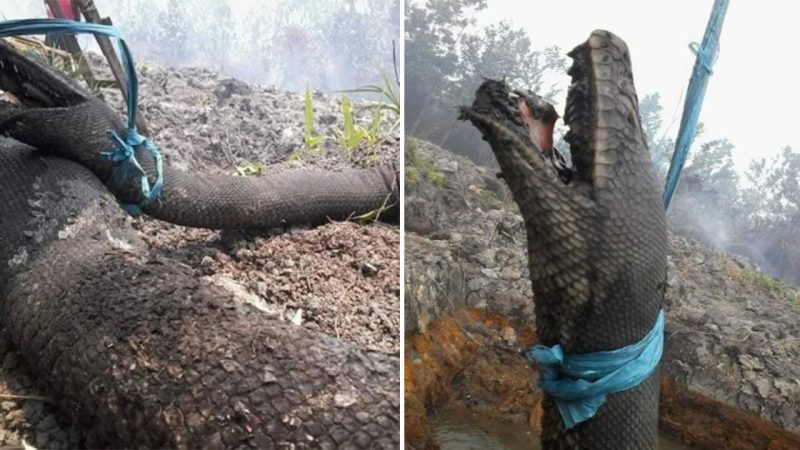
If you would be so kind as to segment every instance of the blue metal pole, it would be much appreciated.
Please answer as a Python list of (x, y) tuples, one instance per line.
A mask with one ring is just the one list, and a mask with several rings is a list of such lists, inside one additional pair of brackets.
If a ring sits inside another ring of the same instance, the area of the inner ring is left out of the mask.
[(716, 0), (700, 46), (693, 42), (689, 47), (696, 54), (696, 58), (687, 93), (679, 131), (666, 182), (663, 198), (665, 210), (669, 211), (680, 177), (680, 173), (684, 165), (693, 140), (709, 78), (718, 53), (719, 39), (729, 0)]

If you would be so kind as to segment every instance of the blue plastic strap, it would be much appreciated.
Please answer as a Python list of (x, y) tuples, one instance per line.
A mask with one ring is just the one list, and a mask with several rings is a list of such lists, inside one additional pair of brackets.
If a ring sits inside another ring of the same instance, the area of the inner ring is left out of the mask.
[[(138, 133), (135, 122), (138, 108), (138, 81), (133, 57), (119, 30), (112, 26), (61, 19), (26, 19), (0, 22), (0, 38), (4, 37), (29, 34), (58, 33), (89, 33), (105, 35), (116, 39), (127, 86), (126, 104), (127, 108), (127, 127), (124, 138), (114, 130), (108, 130), (107, 135), (115, 145), (113, 149), (101, 153), (101, 157), (114, 162), (114, 171), (112, 175), (112, 183), (119, 185), (128, 177), (129, 168), (133, 168), (141, 178), (142, 201), (138, 204), (121, 205), (131, 214), (140, 214), (142, 207), (159, 197), (163, 186), (162, 160), (157, 147), (151, 142)], [(142, 146), (153, 159), (156, 167), (155, 182), (151, 185), (145, 172), (136, 159), (135, 150)]]
[(554, 398), (561, 416), (567, 429), (587, 420), (594, 416), (609, 394), (629, 389), (638, 385), (650, 376), (657, 366), (663, 352), (663, 336), (665, 317), (663, 310), (658, 313), (654, 326), (643, 339), (636, 343), (617, 350), (584, 354), (565, 354), (561, 346), (557, 345), (552, 347), (536, 346), (528, 350), (527, 357), (538, 364), (541, 370), (540, 383), (542, 390)]
[(669, 211), (687, 156), (695, 135), (703, 100), (707, 88), (709, 76), (713, 74), (712, 69), (718, 54), (719, 39), (728, 5), (728, 0), (716, 0), (701, 44), (693, 43), (688, 47), (697, 55), (687, 92), (681, 123), (664, 189), (663, 200), (665, 209)]

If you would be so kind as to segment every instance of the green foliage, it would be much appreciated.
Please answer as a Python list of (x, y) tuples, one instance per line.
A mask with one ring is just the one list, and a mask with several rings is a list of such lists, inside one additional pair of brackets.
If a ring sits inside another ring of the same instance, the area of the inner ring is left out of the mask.
[[(669, 218), (669, 225), (673, 232), (700, 240), (715, 249), (741, 255), (756, 263), (770, 274), (793, 283), (800, 283), (800, 235), (797, 231), (800, 218), (800, 154), (787, 147), (778, 155), (769, 160), (765, 159), (754, 161), (744, 173), (738, 172), (733, 159), (735, 146), (725, 139), (700, 140), (704, 132), (700, 126), (687, 164), (683, 171), (677, 194)], [(644, 96), (640, 104), (642, 124), (656, 166), (662, 179), (666, 175), (675, 141), (666, 137), (658, 94)], [(753, 282), (768, 288), (774, 287), (766, 274), (748, 278)], [(676, 131), (670, 123), (666, 128)]]
[(762, 272), (752, 271), (750, 274), (750, 281), (755, 284), (773, 293), (779, 294), (792, 288), (789, 285), (777, 279)]
[(310, 90), (307, 86), (304, 99), (304, 138), (305, 148), (311, 150), (317, 149), (320, 145), (324, 137), (315, 134), (314, 125), (313, 98)]
[(475, 91), (484, 77), (507, 80), (518, 86), (533, 90), (550, 99), (558, 92), (551, 87), (545, 86), (543, 81), (549, 72), (562, 72), (566, 64), (564, 56), (554, 47), (537, 50), (527, 33), (506, 21), (481, 27), (475, 20), (476, 12), (484, 10), (488, 3), (484, 0), (433, 0), (406, 4), (405, 37), (405, 132), (467, 156), (480, 163), (489, 163), (495, 160), (472, 126), (456, 121), (455, 107), (471, 102)]
[[(401, 101), (397, 90), (394, 83), (383, 70), (381, 74), (383, 82), (383, 85), (369, 85), (360, 87), (355, 89), (342, 91), (343, 92), (370, 94), (377, 95), (382, 99), (374, 113), (370, 126), (366, 131), (365, 137), (370, 146), (376, 145), (381, 140), (378, 135), (382, 117), (382, 110), (388, 110), (396, 115), (396, 119), (390, 128), (388, 134), (391, 136), (400, 125)], [(387, 100), (388, 104), (382, 102)]]
[(355, 125), (350, 103), (347, 97), (343, 96), (341, 100), (344, 124), (344, 128), (340, 133), (340, 144), (349, 151), (351, 152), (358, 148), (362, 141), (367, 138), (368, 131), (360, 126)]
[(445, 177), (443, 173), (436, 171), (429, 171), (426, 175), (431, 183), (436, 187), (442, 189), (445, 185)]
[(412, 186), (417, 186), (420, 182), (419, 171), (412, 167), (405, 167), (405, 180), (407, 185)]
[(264, 173), (265, 167), (263, 164), (257, 163), (247, 162), (240, 165), (235, 168), (236, 172), (235, 174), (239, 176), (248, 176), (261, 175)]
[(420, 155), (417, 141), (407, 136), (404, 153), (406, 170), (405, 171), (406, 182), (412, 185), (419, 184), (421, 176), (428, 180), (434, 186), (441, 189), (445, 186), (446, 182), (445, 176), (438, 168), (435, 162)]
[(373, 112), (372, 120), (366, 134), (367, 141), (370, 146), (376, 145), (380, 141), (379, 134), (379, 130), (382, 119), (382, 112), (380, 108), (376, 108)]
[(382, 71), (381, 75), (383, 83), (380, 85), (367, 85), (355, 89), (342, 91), (342, 92), (361, 93), (367, 93), (379, 95), (381, 99), (387, 101), (387, 105), (381, 104), (381, 108), (387, 108), (399, 116), (401, 109), (401, 102), (397, 91), (394, 86), (394, 82), (388, 76), (385, 71)]
[[(85, 82), (81, 68), (85, 61), (83, 54), (77, 60), (73, 57), (66, 58), (40, 47), (30, 46), (20, 52), (24, 55), (33, 58), (45, 63), (57, 71), (81, 84)], [(87, 87), (92, 96), (101, 97), (101, 88), (117, 86), (116, 83), (106, 83), (100, 80), (96, 80), (96, 84)]]

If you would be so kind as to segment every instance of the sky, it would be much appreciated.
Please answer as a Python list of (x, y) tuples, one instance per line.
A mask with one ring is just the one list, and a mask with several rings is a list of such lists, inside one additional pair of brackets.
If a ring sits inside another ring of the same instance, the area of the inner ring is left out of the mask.
[[(93, 0), (102, 15), (110, 15), (126, 40), (136, 60), (164, 66), (202, 66), (250, 82), (273, 85), (286, 90), (303, 91), (308, 85), (313, 89), (332, 91), (382, 83), (382, 72), (393, 73), (392, 43), (400, 40), (400, 10), (396, 0), (176, 0)], [(44, 0), (0, 0), (0, 13), (7, 19), (43, 17), (45, 13)], [(78, 38), (84, 50), (99, 51), (92, 37), (84, 35)], [(184, 16), (167, 18), (169, 12), (176, 13), (175, 5), (183, 6)], [(223, 6), (230, 7), (229, 17), (219, 8)], [(358, 14), (349, 14), (350, 4)], [(226, 25), (229, 19), (234, 25)]]
[[(705, 125), (705, 134), (699, 141), (727, 137), (736, 147), (734, 158), (739, 168), (745, 168), (748, 160), (777, 154), (786, 145), (800, 152), (800, 127), (798, 123), (800, 100), (800, 80), (798, 76), (797, 20), (800, 16), (800, 3), (787, 1), (732, 1), (729, 5), (722, 31), (719, 57), (709, 82), (700, 119)], [(612, 31), (627, 42), (631, 55), (635, 82), (640, 99), (649, 93), (660, 92), (665, 127), (674, 120), (666, 135), (674, 138), (678, 130), (686, 89), (695, 58), (688, 47), (690, 42), (701, 42), (714, 0), (635, 1), (631, 0), (584, 1), (524, 1), (525, 7), (513, 9), (507, 6), (517, 1), (489, 0), (489, 7), (478, 16), (480, 25), (507, 19), (530, 34), (535, 47), (558, 46), (566, 52), (586, 39), (591, 31), (598, 28)], [(557, 79), (562, 90), (559, 111), (563, 108), (569, 76)]]
[[(800, 3), (787, 1), (734, 1), (730, 2), (722, 33), (720, 52), (704, 101), (700, 119), (705, 125), (705, 133), (701, 140), (728, 138), (736, 147), (734, 158), (740, 168), (745, 168), (748, 160), (776, 154), (786, 145), (800, 151), (800, 129), (796, 119), (800, 102), (800, 84), (794, 32), (800, 12)], [(640, 98), (649, 93), (660, 92), (666, 135), (673, 138), (677, 133), (686, 89), (695, 58), (688, 48), (689, 43), (701, 41), (714, 0), (681, 0), (659, 1), (624, 0), (591, 1), (587, 0), (557, 1), (531, 0), (527, 1), (489, 0), (489, 7), (478, 16), (480, 25), (508, 19), (529, 33), (536, 47), (559, 46), (565, 52), (584, 40), (593, 29), (603, 28), (614, 32), (626, 41), (631, 52), (635, 81)], [(18, 18), (40, 14), (41, 2), (37, 0), (0, 0), (0, 10), (8, 17)], [(561, 111), (569, 79), (565, 74), (556, 81), (562, 89)], [(250, 5), (256, 0), (237, 0), (242, 5)], [(511, 4), (524, 6), (510, 9)], [(108, 0), (98, 0), (99, 6)]]

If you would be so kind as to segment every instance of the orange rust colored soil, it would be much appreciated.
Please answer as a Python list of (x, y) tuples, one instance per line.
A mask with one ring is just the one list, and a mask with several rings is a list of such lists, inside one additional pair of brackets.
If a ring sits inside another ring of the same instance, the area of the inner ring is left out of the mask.
[(752, 414), (736, 409), (695, 393), (684, 387), (662, 376), (661, 383), (660, 427), (664, 433), (678, 439), (693, 447), (708, 449), (746, 450), (757, 449), (780, 450), (793, 450), (800, 449), (800, 436), (777, 427)]
[(405, 435), (406, 449), (437, 449), (427, 417), (428, 409), (447, 403), (458, 402), (469, 408), (480, 410), (481, 414), (494, 418), (521, 417), (523, 422), (529, 422), (535, 409), (531, 409), (541, 395), (535, 390), (536, 374), (519, 354), (517, 349), (526, 348), (534, 343), (536, 333), (529, 327), (514, 328), (508, 319), (477, 309), (467, 309), (442, 317), (431, 323), (426, 333), (413, 335), (406, 339), (405, 364)]

